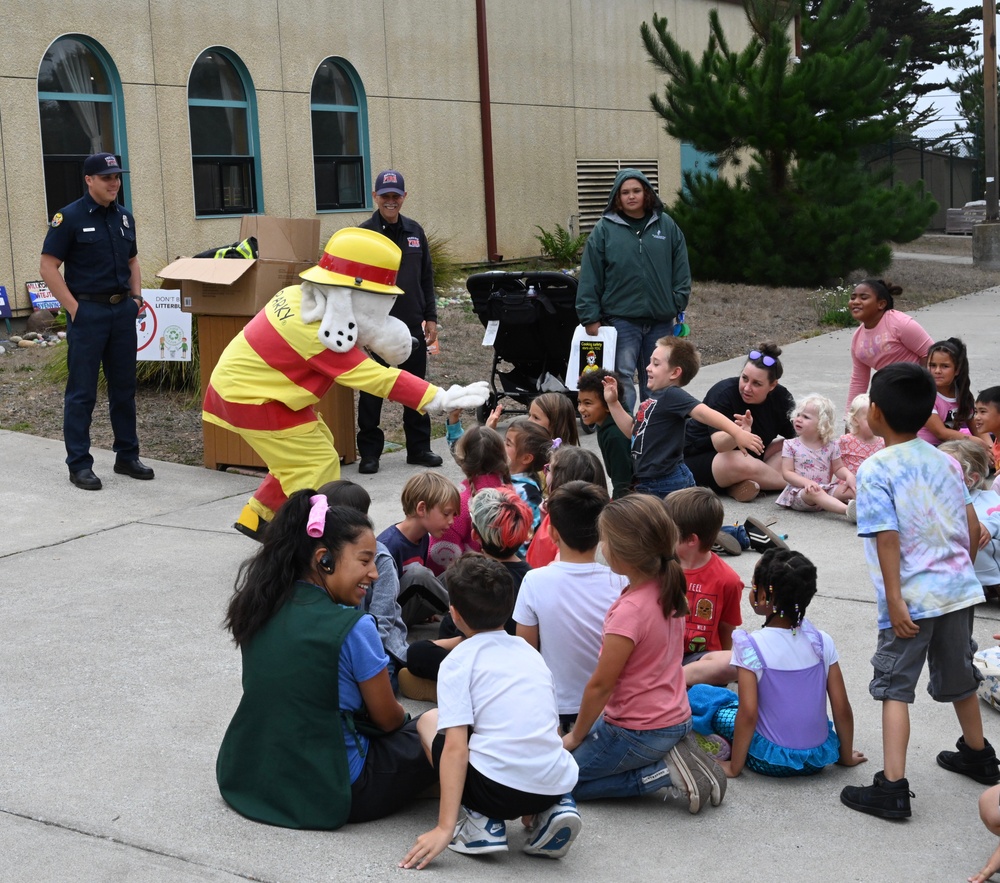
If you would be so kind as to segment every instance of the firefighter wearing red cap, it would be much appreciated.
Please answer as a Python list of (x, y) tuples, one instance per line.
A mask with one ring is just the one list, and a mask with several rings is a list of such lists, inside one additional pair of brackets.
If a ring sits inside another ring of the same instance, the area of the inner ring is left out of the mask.
[(420, 411), (438, 412), (483, 404), (489, 392), (485, 382), (444, 390), (397, 368), (385, 367), (367, 356), (368, 349), (393, 366), (407, 359), (412, 343), (408, 327), (388, 315), (396, 296), (403, 292), (394, 284), (401, 257), (400, 249), (383, 235), (367, 230), (346, 227), (331, 236), (319, 264), (300, 274), (304, 282), (279, 291), (227, 346), (212, 374), (203, 407), (203, 419), (237, 433), (260, 455), (269, 473), (247, 504), (234, 527), (260, 541), (263, 529), (291, 493), (301, 488), (316, 488), (340, 476), (340, 465), (332, 434), (313, 408), (334, 382), (392, 400)]

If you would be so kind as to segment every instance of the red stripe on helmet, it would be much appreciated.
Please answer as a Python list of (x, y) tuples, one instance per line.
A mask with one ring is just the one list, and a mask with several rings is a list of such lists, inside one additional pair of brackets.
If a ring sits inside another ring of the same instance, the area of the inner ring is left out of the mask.
[(366, 282), (392, 286), (395, 282), (398, 271), (346, 259), (324, 252), (318, 264), (322, 269), (349, 277), (358, 278)]

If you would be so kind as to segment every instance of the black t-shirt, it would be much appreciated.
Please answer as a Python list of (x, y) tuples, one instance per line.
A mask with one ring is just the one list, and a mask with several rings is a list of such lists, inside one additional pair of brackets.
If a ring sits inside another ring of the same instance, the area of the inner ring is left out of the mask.
[(636, 415), (632, 433), (631, 448), (635, 479), (640, 482), (667, 477), (678, 465), (682, 459), (685, 436), (684, 427), (688, 415), (700, 402), (680, 387), (668, 387), (641, 402)]
[[(790, 415), (796, 404), (790, 392), (779, 383), (762, 403), (749, 406), (739, 393), (739, 377), (734, 377), (720, 381), (713, 385), (702, 402), (732, 420), (734, 414), (742, 414), (749, 410), (754, 420), (750, 431), (759, 436), (766, 446), (779, 436), (786, 439), (796, 437)], [(686, 457), (714, 451), (710, 436), (717, 430), (692, 420), (688, 425), (684, 452)], [(758, 456), (747, 450), (748, 455)]]

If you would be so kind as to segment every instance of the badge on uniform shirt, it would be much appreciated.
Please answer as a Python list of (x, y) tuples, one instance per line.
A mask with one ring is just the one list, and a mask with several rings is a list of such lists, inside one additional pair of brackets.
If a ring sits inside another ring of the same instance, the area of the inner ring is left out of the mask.
[(420, 248), (420, 242), (419, 237), (411, 236), (407, 238), (407, 243), (410, 248)]
[(129, 224), (128, 217), (123, 215), (123, 217), (122, 222), (125, 228), (129, 228)]
[(63, 217), (62, 213), (56, 213), (52, 218), (51, 223), (51, 227), (55, 228), (59, 226), (63, 222)]

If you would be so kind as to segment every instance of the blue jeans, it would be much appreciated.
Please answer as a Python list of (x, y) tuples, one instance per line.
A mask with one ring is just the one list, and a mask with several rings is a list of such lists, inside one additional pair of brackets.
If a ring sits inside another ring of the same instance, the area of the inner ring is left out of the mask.
[(620, 378), (624, 388), (622, 402), (624, 408), (630, 415), (634, 412), (636, 400), (632, 376), (638, 371), (640, 395), (639, 401), (649, 397), (649, 391), (646, 384), (646, 369), (658, 339), (673, 336), (673, 318), (666, 321), (645, 321), (611, 316), (608, 321), (617, 331), (616, 354), (615, 358), (616, 372)]
[(120, 463), (135, 460), (139, 458), (139, 444), (136, 427), (136, 355), (137, 339), (136, 320), (138, 308), (134, 300), (127, 298), (116, 305), (80, 300), (75, 320), (67, 319), (67, 380), (64, 403), (64, 439), (67, 452), (66, 463), (71, 473), (92, 467), (90, 428), (97, 395), (99, 369), (103, 366), (106, 381), (111, 426), (114, 434), (113, 448)]
[(572, 754), (579, 767), (579, 779), (572, 795), (578, 800), (638, 796), (670, 786), (672, 782), (664, 759), (669, 751), (692, 730), (691, 718), (680, 724), (655, 730), (629, 730), (607, 723), (600, 717), (584, 741)]
[(689, 468), (682, 461), (666, 476), (636, 483), (635, 492), (653, 495), (662, 498), (675, 491), (694, 486), (695, 480)]

